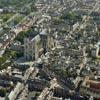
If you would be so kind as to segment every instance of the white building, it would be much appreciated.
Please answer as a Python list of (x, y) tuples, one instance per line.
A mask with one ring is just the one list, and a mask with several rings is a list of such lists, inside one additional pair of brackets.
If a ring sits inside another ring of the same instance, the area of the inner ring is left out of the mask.
[(23, 84), (18, 82), (14, 89), (14, 90), (11, 91), (7, 98), (9, 99), (7, 100), (15, 100), (17, 96), (21, 91), (24, 87), (24, 85)]
[(100, 58), (100, 42), (98, 42), (92, 50), (91, 54), (92, 56), (92, 57), (96, 58)]

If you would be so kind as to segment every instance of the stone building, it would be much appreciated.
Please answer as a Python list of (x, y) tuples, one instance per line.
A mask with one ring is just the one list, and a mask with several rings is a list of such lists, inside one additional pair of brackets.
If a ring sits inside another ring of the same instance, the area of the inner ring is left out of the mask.
[(39, 45), (40, 41), (40, 36), (38, 35), (32, 39), (28, 38), (25, 38), (24, 41), (24, 55), (25, 59), (30, 60), (34, 60), (38, 58), (38, 53), (39, 51), (38, 50), (42, 47)]
[(33, 38), (25, 38), (24, 41), (24, 55), (25, 59), (30, 60), (34, 60), (38, 59), (41, 55), (41, 54), (45, 53), (44, 54), (48, 51), (49, 48), (50, 50), (51, 45), (50, 45), (53, 41), (52, 37), (51, 39), (50, 36), (46, 33), (48, 32), (44, 29), (41, 33), (40, 31), (40, 34), (39, 34)]

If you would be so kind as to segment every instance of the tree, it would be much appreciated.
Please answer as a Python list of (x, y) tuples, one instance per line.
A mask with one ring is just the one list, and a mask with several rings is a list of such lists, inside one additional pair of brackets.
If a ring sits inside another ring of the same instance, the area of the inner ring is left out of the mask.
[(6, 95), (6, 89), (2, 88), (1, 90), (0, 88), (0, 95), (1, 97), (5, 97)]

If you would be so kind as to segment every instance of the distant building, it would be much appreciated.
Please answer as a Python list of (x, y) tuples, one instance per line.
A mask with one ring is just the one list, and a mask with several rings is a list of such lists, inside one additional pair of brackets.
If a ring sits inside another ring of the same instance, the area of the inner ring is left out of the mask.
[(99, 83), (100, 77), (98, 76), (94, 76), (96, 77), (86, 77), (80, 89), (80, 93), (85, 95), (89, 95), (94, 97), (95, 98), (100, 99), (100, 81)]
[(100, 42), (98, 42), (92, 50), (91, 53), (92, 57), (96, 58), (100, 58)]
[(2, 9), (0, 9), (0, 13), (1, 13), (5, 10)]

